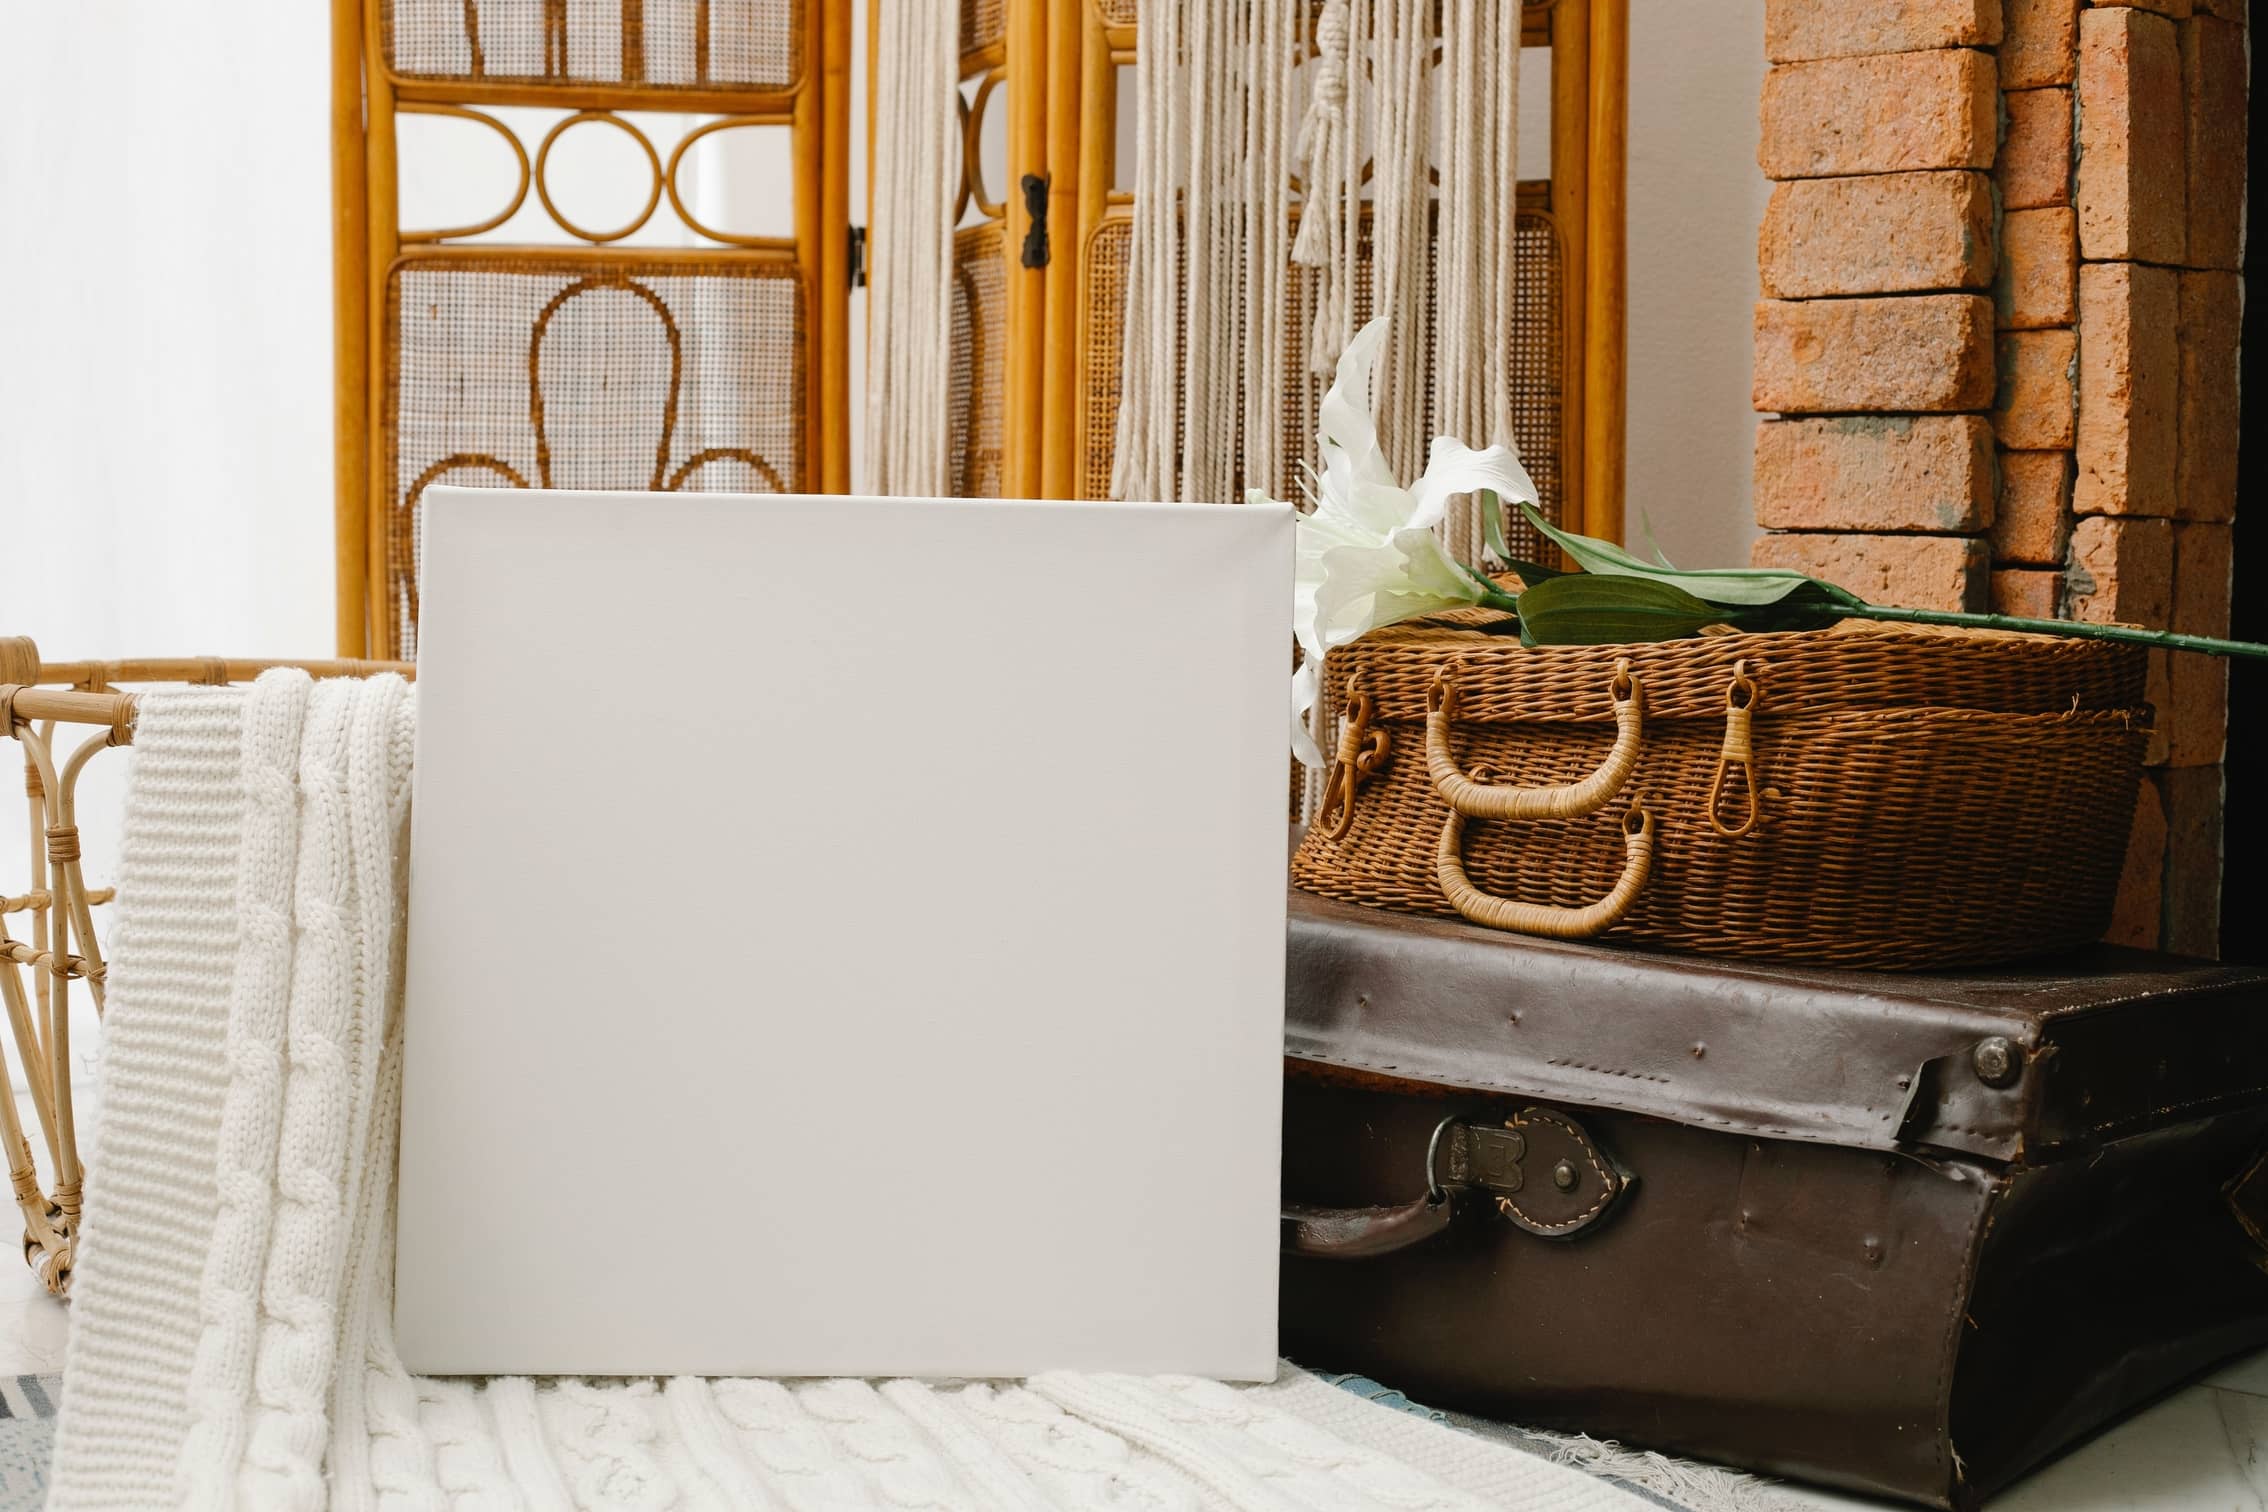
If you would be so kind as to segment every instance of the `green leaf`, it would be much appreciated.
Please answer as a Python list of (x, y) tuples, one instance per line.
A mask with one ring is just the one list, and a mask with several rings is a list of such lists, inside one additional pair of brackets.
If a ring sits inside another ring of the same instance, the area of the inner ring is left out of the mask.
[(1728, 612), (1659, 579), (1626, 575), (1583, 573), (1558, 576), (1530, 587), (1519, 598), (1521, 638), (1524, 645), (1586, 645), (1667, 640), (1696, 634), (1704, 627), (1728, 622)]
[(1588, 574), (1638, 578), (1666, 584), (1711, 604), (1726, 607), (1770, 605), (1800, 591), (1849, 605), (1864, 602), (1840, 588), (1785, 569), (1761, 568), (1678, 571), (1648, 563), (1611, 543), (1555, 528), (1525, 501), (1519, 501), (1526, 518), (1538, 531), (1556, 543)]
[(1668, 571), (1674, 572), (1678, 570), (1657, 544), (1650, 518), (1650, 513), (1642, 506), (1640, 512), (1640, 526), (1644, 544), (1660, 567)]
[(1525, 585), (1531, 586), (1547, 580), (1572, 575), (1563, 570), (1512, 557), (1505, 562), (1506, 569), (1517, 574)]

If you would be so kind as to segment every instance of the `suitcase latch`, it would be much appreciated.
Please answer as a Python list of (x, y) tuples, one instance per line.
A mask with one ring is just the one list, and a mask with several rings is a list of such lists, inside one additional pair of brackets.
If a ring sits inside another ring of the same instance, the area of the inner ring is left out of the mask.
[(1282, 1247), (1286, 1253), (1326, 1260), (1368, 1259), (1406, 1249), (1444, 1232), (1458, 1213), (1488, 1200), (1502, 1217), (1531, 1234), (1554, 1239), (1576, 1238), (1607, 1215), (1637, 1178), (1610, 1159), (1580, 1126), (1564, 1115), (1532, 1106), (1500, 1124), (1470, 1123), (1455, 1115), (1437, 1124), (1426, 1149), (1425, 1192), (1408, 1202), (1368, 1207), (1323, 1207), (1286, 1203), (1282, 1211)]
[(1436, 1130), (1428, 1176), (1438, 1193), (1475, 1189), (1492, 1197), (1499, 1214), (1528, 1232), (1551, 1238), (1572, 1238), (1605, 1217), (1634, 1178), (1611, 1161), (1582, 1127), (1566, 1115), (1530, 1107), (1497, 1127), (1450, 1119)]

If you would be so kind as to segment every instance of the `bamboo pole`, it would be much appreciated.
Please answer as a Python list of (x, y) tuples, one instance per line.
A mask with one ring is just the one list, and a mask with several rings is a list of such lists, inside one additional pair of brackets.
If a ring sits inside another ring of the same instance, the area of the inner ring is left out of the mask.
[(1045, 0), (1008, 0), (1005, 46), (1008, 99), (1006, 183), (996, 187), (1004, 204), (1005, 326), (1002, 495), (1013, 499), (1040, 496), (1048, 281), (1045, 268), (1026, 268), (1021, 257), (1034, 221), (1021, 182), (1026, 173), (1045, 177), (1047, 166), (1047, 119), (1048, 19)]
[(827, 170), (824, 86), (827, 25), (813, 26), (807, 22), (803, 29), (804, 59), (793, 114), (793, 214), (802, 296), (803, 384), (800, 457), (794, 480), (796, 492), (820, 491), (826, 471), (824, 459), (829, 441), (820, 395), (827, 370), (827, 338), (832, 326), (825, 307), (832, 291), (826, 287), (825, 219), (823, 183)]
[(1588, 478), (1586, 472), (1589, 391), (1586, 385), (1588, 242), (1590, 0), (1558, 0), (1549, 13), (1552, 70), (1550, 199), (1552, 223), (1560, 244), (1562, 339), (1561, 520), (1571, 526), (1587, 520)]
[(366, 654), (370, 629), (366, 553), (369, 536), (369, 511), (366, 410), (368, 336), (367, 287), (367, 196), (361, 56), (361, 0), (331, 0), (331, 169), (334, 324), (334, 483), (335, 635), (340, 656), (358, 657)]
[(298, 659), (183, 657), (72, 661), (41, 663), (35, 678), (38, 683), (98, 691), (111, 683), (180, 682), (218, 685), (252, 680), (267, 671), (282, 668), (300, 669), (317, 678), (367, 676), (390, 671), (414, 677), (413, 663), (362, 659)]
[(1087, 121), (1082, 108), (1086, 0), (1049, 0), (1046, 41), (1045, 118), (1045, 171), (1049, 184), (1051, 254), (1045, 275), (1039, 494), (1052, 500), (1075, 497), (1078, 472), (1076, 413), (1079, 407), (1078, 288), (1085, 206), (1083, 140)]
[[(214, 685), (248, 681), (271, 669), (299, 669), (316, 678), (359, 677), (389, 672), (415, 679), (415, 664), (351, 659), (312, 660), (193, 658), (138, 659), (41, 663), (38, 675), (42, 685), (7, 686), (6, 703), (16, 723), (53, 722), (111, 727), (113, 744), (129, 744), (138, 695), (107, 688), (116, 682), (180, 682)], [(30, 796), (33, 830), (40, 860), (44, 863), (48, 775), (34, 765)]]
[(385, 330), (387, 281), (400, 246), (394, 99), (390, 73), (385, 66), (379, 0), (361, 0), (365, 146), (364, 297), (366, 344), (364, 399), (359, 431), (364, 443), (367, 485), (362, 555), (366, 593), (364, 650), (390, 654), (398, 649), (399, 637), (386, 564), (386, 518), (393, 497), (392, 460), (378, 433), (386, 408), (386, 364), (375, 357), (388, 349)]
[(1619, 543), (1624, 533), (1626, 307), (1626, 212), (1628, 0), (1590, 0), (1590, 42), (1587, 126), (1588, 163), (1586, 212), (1584, 411), (1583, 533)]
[(819, 226), (821, 241), (819, 313), (821, 324), (815, 403), (820, 416), (821, 446), (817, 472), (820, 492), (847, 493), (850, 488), (849, 285), (848, 260), (849, 214), (849, 118), (851, 22), (849, 6), (839, 3), (822, 6), (821, 81), (822, 112)]

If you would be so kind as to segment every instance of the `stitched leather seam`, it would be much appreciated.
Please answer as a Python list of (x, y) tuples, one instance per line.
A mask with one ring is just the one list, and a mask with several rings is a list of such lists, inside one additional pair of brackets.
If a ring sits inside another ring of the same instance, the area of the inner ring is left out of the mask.
[(1546, 1063), (1555, 1066), (1623, 1078), (1641, 1080), (1664, 1084), (1670, 1083), (1672, 1079), (1665, 1076), (1634, 1070), (1626, 1070), (1573, 1061), (1561, 1058), (1549, 1058)]
[(1516, 1126), (1523, 1126), (1533, 1121), (1550, 1123), (1562, 1129), (1574, 1142), (1600, 1180), (1600, 1196), (1589, 1209), (1564, 1221), (1548, 1222), (1535, 1217), (1510, 1197), (1500, 1196), (1498, 1200), (1508, 1211), (1515, 1213), (1538, 1229), (1565, 1230), (1584, 1224), (1598, 1216), (1615, 1195), (1616, 1181), (1585, 1134), (1569, 1120), (1538, 1110), (1528, 1110), (1511, 1121)]

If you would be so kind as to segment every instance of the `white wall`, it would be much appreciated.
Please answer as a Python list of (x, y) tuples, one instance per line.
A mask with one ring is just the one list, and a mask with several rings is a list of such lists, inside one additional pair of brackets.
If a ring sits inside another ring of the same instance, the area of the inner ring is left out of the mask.
[(1769, 188), (1756, 165), (1758, 100), (1763, 74), (1763, 0), (1635, 0), (1631, 8), (1628, 309), (1627, 533), (1640, 541), (1646, 516), (1663, 551), (1681, 566), (1745, 565), (1752, 536), (1752, 459), (1755, 416), (1750, 408), (1753, 304), (1757, 296), (1756, 239)]

